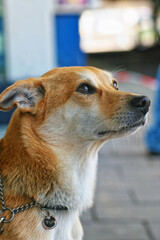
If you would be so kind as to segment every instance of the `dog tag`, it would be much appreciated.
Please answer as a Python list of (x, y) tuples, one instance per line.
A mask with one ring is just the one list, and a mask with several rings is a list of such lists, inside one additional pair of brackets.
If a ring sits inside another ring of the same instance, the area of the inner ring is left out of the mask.
[(50, 215), (48, 216), (46, 216), (42, 222), (43, 227), (48, 230), (55, 228), (57, 224), (57, 222), (54, 216)]

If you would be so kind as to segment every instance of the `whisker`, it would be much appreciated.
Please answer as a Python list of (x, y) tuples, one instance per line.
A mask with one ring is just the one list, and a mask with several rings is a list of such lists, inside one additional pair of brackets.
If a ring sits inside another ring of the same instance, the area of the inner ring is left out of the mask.
[(121, 64), (120, 66), (119, 66), (115, 68), (111, 71), (111, 74), (114, 76), (118, 73), (126, 70)]

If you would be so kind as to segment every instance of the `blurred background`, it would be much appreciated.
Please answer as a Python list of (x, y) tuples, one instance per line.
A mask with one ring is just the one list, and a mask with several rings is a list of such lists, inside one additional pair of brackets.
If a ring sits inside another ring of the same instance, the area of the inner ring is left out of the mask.
[[(118, 76), (119, 81), (126, 81), (135, 79), (139, 82), (143, 81), (150, 85), (154, 86), (154, 80), (159, 63), (160, 53), (160, 2), (157, 0), (97, 0), (27, 0), (0, 0), (0, 91), (13, 82), (30, 77), (38, 77), (53, 68), (64, 66), (90, 65), (106, 69), (115, 73), (120, 72)], [(1, 123), (8, 122), (10, 114), (3, 114), (4, 117), (0, 119)]]
[[(146, 132), (154, 122), (153, 108), (156, 90), (160, 88), (160, 70), (156, 78), (156, 74), (160, 60), (160, 0), (49, 0), (0, 0), (0, 93), (8, 86), (18, 80), (30, 77), (38, 77), (53, 68), (65, 66), (80, 66), (89, 65), (98, 67), (112, 72), (118, 80), (120, 90), (129, 91), (149, 96), (152, 100), (152, 105), (147, 125), (135, 135), (118, 140), (111, 141), (102, 148), (99, 155), (99, 162), (98, 179), (95, 197), (95, 203), (92, 209), (82, 216), (85, 233), (85, 240), (160, 240), (160, 155), (150, 155), (146, 139)], [(0, 138), (4, 135), (12, 112), (0, 113)], [(160, 145), (160, 136), (158, 141)]]

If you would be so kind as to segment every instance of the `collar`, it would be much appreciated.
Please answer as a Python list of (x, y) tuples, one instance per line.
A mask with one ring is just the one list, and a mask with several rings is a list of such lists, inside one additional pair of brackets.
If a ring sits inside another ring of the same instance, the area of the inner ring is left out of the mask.
[[(57, 224), (57, 221), (54, 215), (49, 214), (49, 210), (62, 211), (66, 211), (69, 209), (65, 206), (57, 205), (52, 207), (52, 208), (46, 205), (44, 206), (40, 205), (40, 204), (33, 200), (33, 201), (29, 203), (16, 208), (12, 209), (6, 206), (3, 193), (3, 187), (1, 175), (0, 176), (0, 201), (1, 205), (0, 214), (0, 234), (3, 233), (4, 228), (4, 224), (10, 223), (14, 218), (16, 216), (14, 215), (24, 211), (34, 207), (36, 207), (40, 209), (42, 214), (43, 214), (44, 218), (42, 222), (42, 226), (46, 229), (49, 230), (55, 228)], [(5, 212), (10, 212), (10, 218), (5, 217)]]
[(58, 205), (51, 207), (50, 207), (46, 205), (42, 206), (42, 208), (49, 210), (62, 211), (68, 211), (68, 208), (66, 206)]

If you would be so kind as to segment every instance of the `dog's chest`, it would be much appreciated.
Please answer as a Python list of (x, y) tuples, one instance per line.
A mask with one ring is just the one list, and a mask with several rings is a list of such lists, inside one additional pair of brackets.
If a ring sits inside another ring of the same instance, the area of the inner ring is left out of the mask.
[(68, 240), (73, 240), (73, 236), (72, 235), (74, 230), (75, 224), (78, 218), (78, 212), (75, 211), (65, 212), (50, 211), (50, 214), (55, 216), (57, 221), (57, 224), (55, 228), (50, 230), (44, 230), (44, 228), (42, 226), (41, 221), (44, 219), (40, 217), (38, 227), (37, 229), (39, 229), (37, 233), (36, 233), (34, 237), (27, 239), (28, 240)]

